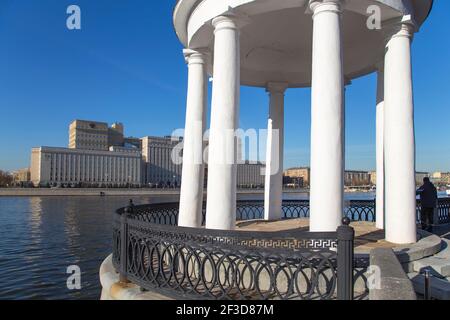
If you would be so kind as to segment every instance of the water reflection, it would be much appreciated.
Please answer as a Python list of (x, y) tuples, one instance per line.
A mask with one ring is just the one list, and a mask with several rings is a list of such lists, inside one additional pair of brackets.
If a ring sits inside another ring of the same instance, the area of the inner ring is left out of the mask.
[[(114, 210), (127, 204), (128, 197), (5, 197), (0, 199), (0, 232), (3, 236), (0, 246), (0, 299), (98, 299), (100, 294), (100, 285), (98, 277), (98, 272), (101, 261), (111, 252), (111, 215)], [(67, 277), (66, 270), (69, 265), (79, 265), (82, 273), (81, 281), (82, 289), (78, 291), (71, 291), (67, 289), (66, 284)], [(153, 202), (147, 197), (133, 197), (136, 204)]]

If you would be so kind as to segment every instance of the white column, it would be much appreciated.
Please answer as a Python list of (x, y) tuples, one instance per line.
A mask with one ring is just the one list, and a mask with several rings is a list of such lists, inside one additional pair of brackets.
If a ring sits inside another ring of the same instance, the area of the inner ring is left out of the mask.
[(206, 217), (206, 228), (230, 230), (235, 228), (236, 214), (236, 178), (237, 173), (236, 158), (237, 146), (235, 136), (235, 131), (238, 125), (239, 110), (240, 64), (239, 33), (238, 27), (234, 17), (220, 16), (212, 20), (215, 32), (212, 101), (209, 145), (208, 164), (207, 208)]
[(387, 241), (399, 244), (412, 243), (416, 242), (416, 227), (415, 164), (415, 148), (412, 79), (411, 60), (411, 41), (413, 30), (411, 25), (403, 23), (395, 26), (391, 26), (386, 48), (385, 63), (385, 92), (384, 121), (385, 179), (385, 224)]
[(313, 52), (312, 75), (311, 135), (311, 152), (310, 227), (310, 231), (335, 231), (340, 224), (343, 212), (343, 197), (344, 181), (343, 177), (344, 165), (344, 86), (341, 29), (341, 0), (324, 1), (314, 0), (310, 2), (310, 7), (313, 12)]
[(205, 131), (206, 119), (207, 92), (206, 69), (206, 55), (200, 52), (191, 50), (184, 50), (185, 55), (189, 70), (188, 79), (188, 86), (185, 129), (183, 145), (183, 156), (182, 179), (180, 195), (180, 206), (178, 222), (178, 226), (191, 227), (200, 227), (202, 222), (203, 192), (204, 173), (203, 152), (204, 147), (203, 136)]
[(278, 220), (282, 218), (283, 175), (284, 147), (284, 95), (288, 85), (285, 83), (269, 83), (267, 87), (267, 91), (270, 97), (269, 111), (266, 159), (265, 190), (265, 202), (264, 206), (265, 210), (265, 220)]
[(384, 62), (378, 66), (377, 91), (376, 120), (376, 227), (379, 229), (384, 229)]

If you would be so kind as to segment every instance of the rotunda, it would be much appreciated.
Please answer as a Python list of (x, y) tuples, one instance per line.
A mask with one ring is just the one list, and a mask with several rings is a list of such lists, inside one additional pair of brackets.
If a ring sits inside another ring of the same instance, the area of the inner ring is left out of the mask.
[(281, 219), (284, 122), (284, 93), (289, 88), (312, 87), (311, 115), (311, 156), (310, 231), (334, 231), (341, 223), (344, 201), (345, 135), (345, 87), (354, 79), (374, 72), (378, 73), (377, 100), (374, 104), (377, 111), (377, 214), (377, 227), (386, 229), (386, 240), (399, 244), (416, 242), (415, 153), (414, 112), (411, 58), (411, 41), (427, 18), (433, 4), (431, 0), (178, 0), (173, 15), (174, 28), (184, 48), (184, 54), (189, 68), (179, 226), (200, 227), (202, 220), (204, 165), (198, 156), (203, 154), (203, 134), (206, 128), (208, 74), (213, 78), (208, 162), (208, 174), (206, 228), (230, 230), (235, 227), (236, 205), (236, 141), (234, 133), (239, 126), (239, 107), (240, 85), (265, 88), (269, 95), (268, 130), (266, 167), (265, 218), (271, 220)]

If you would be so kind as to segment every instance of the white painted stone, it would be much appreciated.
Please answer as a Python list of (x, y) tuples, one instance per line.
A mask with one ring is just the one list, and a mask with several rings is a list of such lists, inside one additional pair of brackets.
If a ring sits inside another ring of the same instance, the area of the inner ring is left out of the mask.
[[(384, 57), (384, 33), (368, 29), (361, 25), (362, 18), (367, 18), (367, 7), (358, 0), (295, 0), (273, 1), (245, 0), (224, 0), (218, 5), (216, 0), (179, 0), (174, 11), (174, 26), (180, 40), (187, 48), (205, 48), (214, 53), (214, 59), (209, 59), (206, 65), (207, 74), (214, 76), (209, 157), (207, 227), (218, 229), (234, 229), (236, 190), (236, 167), (233, 163), (236, 145), (231, 132), (238, 127), (239, 101), (239, 84), (263, 87), (269, 82), (289, 83), (289, 87), (312, 87), (311, 162), (311, 231), (334, 231), (341, 222), (343, 202), (343, 180), (345, 146), (344, 79), (350, 80), (378, 70), (377, 62), (384, 58), (387, 62), (401, 61), (385, 75), (385, 84), (396, 81), (386, 94), (384, 116), (382, 104), (378, 104), (377, 165), (379, 173), (382, 171), (381, 150), (385, 149), (385, 163), (390, 158), (392, 163), (385, 165), (385, 175), (390, 170), (390, 178), (385, 178), (385, 195), (389, 189), (394, 191), (381, 205), (383, 189), (382, 174), (378, 175), (378, 226), (389, 223), (387, 233), (391, 240), (400, 243), (415, 240), (415, 225), (412, 220), (412, 176), (414, 140), (413, 130), (406, 129), (412, 103), (405, 103), (411, 91), (404, 79), (408, 78), (405, 65), (409, 57), (409, 40), (406, 45), (397, 36), (388, 42), (388, 54)], [(404, 17), (415, 17), (418, 27), (427, 19), (433, 1), (372, 0), (379, 3), (384, 27), (387, 21), (399, 21)], [(278, 188), (271, 183), (280, 180), (270, 178), (265, 199), (268, 205), (265, 211), (266, 218), (279, 211)], [(312, 74), (310, 54), (304, 50), (311, 47), (311, 36), (313, 32), (313, 45)], [(392, 105), (400, 103), (401, 107), (386, 112), (388, 99)], [(382, 219), (383, 206), (385, 217), (388, 210), (396, 213), (389, 218)], [(407, 146), (396, 149), (402, 136)], [(342, 13), (345, 9), (345, 31), (341, 25)], [(408, 52), (407, 60), (403, 58), (405, 47)], [(310, 24), (310, 12), (314, 17), (314, 22)], [(381, 133), (393, 129), (392, 137), (387, 133)], [(242, 31), (242, 43), (240, 43), (239, 31)], [(381, 131), (380, 126), (392, 127)], [(380, 74), (379, 91), (383, 81)], [(394, 129), (396, 121), (402, 124)]]
[(270, 97), (267, 144), (265, 186), (265, 206), (264, 204), (265, 211), (264, 216), (266, 220), (277, 220), (282, 218), (283, 177), (284, 145), (284, 94), (287, 87), (287, 83), (269, 83), (267, 89)]
[(379, 65), (377, 83), (377, 94), (376, 117), (376, 227), (379, 229), (384, 229), (384, 123), (384, 62)]
[(184, 50), (189, 69), (188, 82), (188, 88), (186, 112), (186, 119), (183, 149), (183, 162), (178, 225), (186, 227), (200, 227), (202, 222), (203, 193), (204, 175), (203, 151), (204, 147), (203, 136), (206, 124), (207, 87), (206, 62), (206, 57), (204, 53), (191, 50)]
[(240, 66), (239, 33), (237, 23), (233, 17), (225, 16), (219, 16), (212, 21), (215, 31), (214, 64), (211, 116), (211, 122), (209, 144), (208, 167), (207, 205), (206, 218), (206, 229), (221, 229), (230, 230), (235, 228), (236, 214), (236, 154), (237, 145), (235, 137), (235, 131), (238, 127), (239, 117)]
[[(309, 0), (237, 0), (179, 0), (174, 11), (174, 27), (179, 38), (185, 47), (208, 47), (211, 51), (213, 48), (211, 20), (215, 17), (222, 15), (231, 10), (237, 13), (248, 17), (252, 23), (242, 29), (241, 58), (241, 84), (250, 86), (265, 87), (268, 81), (288, 82), (290, 88), (301, 87), (311, 87), (311, 61), (310, 54), (312, 27), (311, 18), (307, 10)], [(353, 79), (376, 71), (375, 63), (381, 58), (377, 53), (382, 45), (383, 39), (381, 32), (369, 29), (366, 24), (368, 18), (367, 9), (369, 5), (379, 5), (382, 21), (396, 18), (413, 13), (419, 24), (424, 23), (433, 0), (345, 0), (345, 57), (345, 69), (346, 76)], [(212, 71), (213, 61), (209, 67)]]
[(386, 240), (398, 244), (412, 243), (416, 242), (416, 205), (415, 182), (415, 150), (414, 121), (411, 60), (411, 47), (412, 27), (408, 24), (398, 24), (391, 27), (386, 47), (385, 64), (384, 138), (385, 163), (385, 218)]
[(340, 224), (343, 213), (344, 161), (344, 129), (343, 125), (344, 107), (344, 84), (341, 27), (341, 5), (339, 0), (327, 2), (313, 1), (310, 4), (314, 19), (313, 44), (312, 81), (311, 122), (311, 175), (310, 206), (311, 222), (310, 231), (335, 231)]

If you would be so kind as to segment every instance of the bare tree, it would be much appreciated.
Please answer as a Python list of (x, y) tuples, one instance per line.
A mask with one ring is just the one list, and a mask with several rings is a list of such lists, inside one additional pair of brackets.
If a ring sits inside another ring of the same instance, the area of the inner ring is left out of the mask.
[(6, 187), (10, 186), (13, 180), (13, 178), (11, 174), (7, 172), (0, 170), (0, 187)]

